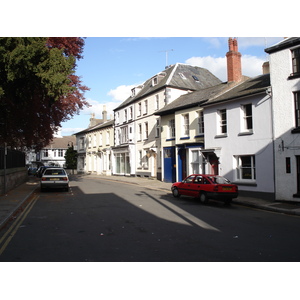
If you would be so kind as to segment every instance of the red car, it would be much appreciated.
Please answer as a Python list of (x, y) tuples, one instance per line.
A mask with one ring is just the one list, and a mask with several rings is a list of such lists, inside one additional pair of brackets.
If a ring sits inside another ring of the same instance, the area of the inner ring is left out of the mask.
[(229, 180), (221, 176), (215, 175), (196, 174), (192, 174), (186, 178), (181, 182), (177, 182), (172, 185), (171, 189), (174, 197), (178, 197), (181, 195), (191, 196), (194, 197), (198, 197), (202, 203), (207, 203), (209, 199), (222, 200), (226, 203), (230, 203), (232, 199), (238, 197), (238, 188), (236, 184), (231, 184)]

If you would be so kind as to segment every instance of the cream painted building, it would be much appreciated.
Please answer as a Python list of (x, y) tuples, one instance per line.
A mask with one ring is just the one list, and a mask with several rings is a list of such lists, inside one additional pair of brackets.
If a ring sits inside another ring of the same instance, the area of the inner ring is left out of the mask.
[(114, 157), (113, 174), (120, 175), (155, 177), (160, 180), (162, 176), (161, 129), (160, 117), (154, 114), (159, 110), (169, 104), (182, 95), (194, 91), (220, 83), (219, 79), (205, 69), (183, 64), (177, 64), (168, 67), (163, 71), (155, 75), (149, 79), (143, 84), (132, 89), (132, 95), (114, 110), (115, 116), (115, 145), (113, 149)]
[(77, 165), (77, 169), (79, 173), (90, 173), (107, 175), (111, 175), (112, 165), (112, 148), (114, 141), (114, 120), (107, 121), (106, 116), (106, 111), (102, 114), (104, 115), (104, 119), (95, 119), (93, 114), (90, 120), (90, 127), (76, 134), (77, 147), (78, 151)]

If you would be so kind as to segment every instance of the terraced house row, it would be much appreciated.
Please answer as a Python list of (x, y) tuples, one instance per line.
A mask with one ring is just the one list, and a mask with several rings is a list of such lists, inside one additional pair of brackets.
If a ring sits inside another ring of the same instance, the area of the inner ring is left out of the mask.
[(262, 66), (262, 74), (252, 79), (242, 75), (241, 54), (238, 50), (238, 43), (236, 39), (228, 38), (229, 49), (226, 54), (227, 62), (227, 81), (223, 82), (206, 69), (179, 63), (168, 67), (132, 90), (132, 95), (114, 110), (114, 118), (107, 121), (105, 109), (102, 120), (97, 120), (92, 116), (89, 128), (76, 134), (78, 154), (78, 171), (112, 175), (153, 177), (166, 182), (180, 181), (191, 173), (221, 174), (239, 186), (240, 194), (277, 200), (300, 201), (300, 38), (286, 38), (279, 43), (264, 50), (269, 54), (269, 61)]

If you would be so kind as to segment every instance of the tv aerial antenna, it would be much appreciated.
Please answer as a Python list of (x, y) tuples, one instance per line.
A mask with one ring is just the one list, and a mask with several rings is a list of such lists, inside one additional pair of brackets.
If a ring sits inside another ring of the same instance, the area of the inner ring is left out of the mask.
[(172, 49), (168, 49), (170, 50), (163, 50), (158, 52), (165, 52), (166, 54), (166, 69), (168, 66), (168, 53), (175, 50)]

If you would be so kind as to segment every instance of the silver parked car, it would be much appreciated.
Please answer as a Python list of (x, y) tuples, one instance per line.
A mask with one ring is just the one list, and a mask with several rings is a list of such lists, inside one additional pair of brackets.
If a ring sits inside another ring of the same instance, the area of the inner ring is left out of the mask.
[(69, 189), (69, 180), (68, 175), (64, 169), (62, 168), (47, 168), (44, 172), (41, 178), (40, 184), (41, 190), (42, 191), (48, 188), (62, 188), (66, 190), (67, 192)]

